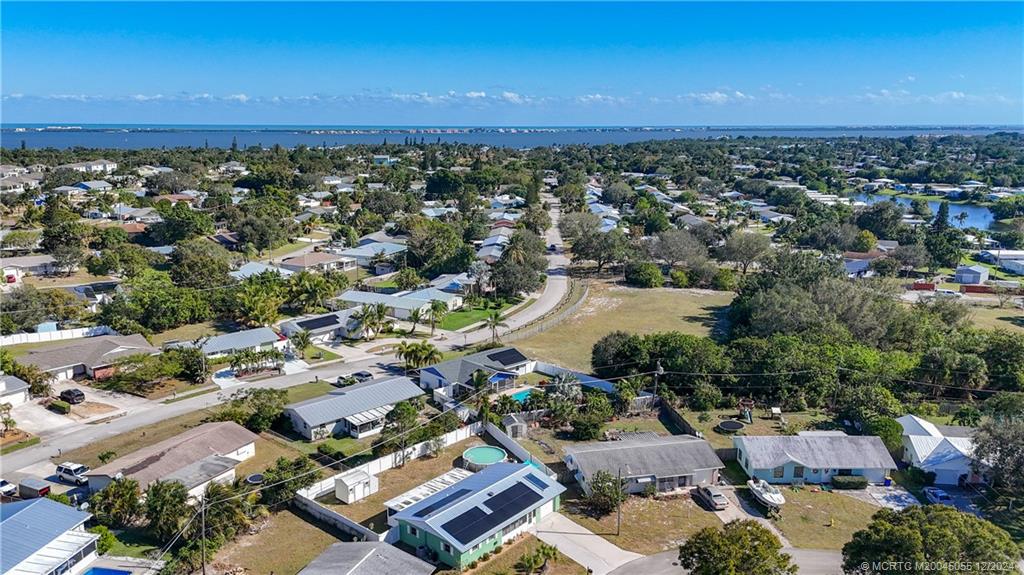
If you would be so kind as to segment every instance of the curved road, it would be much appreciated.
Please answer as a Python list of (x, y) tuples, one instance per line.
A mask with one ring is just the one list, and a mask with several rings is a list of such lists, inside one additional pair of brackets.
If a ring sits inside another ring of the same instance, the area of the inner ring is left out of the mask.
[[(20, 450), (0, 458), (0, 473), (11, 482), (17, 479), (10, 472), (42, 463), (58, 455), (60, 451), (68, 451), (103, 439), (191, 412), (210, 408), (224, 402), (232, 392), (243, 388), (238, 387), (215, 393), (210, 393), (168, 404), (153, 402), (131, 409), (127, 415), (104, 423), (67, 426), (53, 432), (40, 434), (42, 441), (39, 445)], [(547, 244), (557, 246), (555, 253), (548, 255), (547, 281), (543, 291), (535, 302), (521, 312), (505, 319), (508, 326), (499, 333), (507, 333), (542, 317), (556, 308), (568, 290), (567, 259), (562, 253), (562, 240), (557, 228), (561, 210), (556, 199), (546, 193), (543, 199), (549, 203), (552, 226), (546, 234)], [(402, 372), (394, 366), (398, 359), (393, 354), (382, 354), (370, 358), (346, 363), (334, 363), (295, 374), (278, 376), (247, 384), (244, 388), (261, 388), (283, 389), (319, 379), (330, 381), (341, 375), (365, 369), (380, 374)], [(464, 343), (479, 343), (490, 338), (489, 330), (479, 330), (443, 340), (436, 338), (431, 341), (439, 348), (447, 351)]]

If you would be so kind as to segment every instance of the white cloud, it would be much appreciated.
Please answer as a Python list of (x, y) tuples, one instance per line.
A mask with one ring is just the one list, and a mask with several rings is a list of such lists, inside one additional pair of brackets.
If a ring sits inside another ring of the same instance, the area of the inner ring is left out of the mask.
[(487, 94), (483, 91), (470, 91), (465, 93), (465, 98), (475, 99), (486, 98)]
[(229, 101), (233, 101), (241, 103), (246, 103), (251, 99), (246, 94), (242, 93), (238, 94), (228, 95), (225, 99)]

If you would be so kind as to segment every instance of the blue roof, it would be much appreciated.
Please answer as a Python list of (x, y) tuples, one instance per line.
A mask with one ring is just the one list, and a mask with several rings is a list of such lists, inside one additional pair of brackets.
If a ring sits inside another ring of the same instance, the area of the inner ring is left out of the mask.
[(379, 254), (387, 256), (406, 251), (406, 246), (400, 244), (387, 242), (369, 242), (356, 247), (350, 248), (342, 251), (340, 255), (351, 257), (372, 257)]
[(0, 571), (7, 572), (66, 532), (87, 521), (91, 515), (47, 498), (38, 498), (29, 500), (0, 504)]

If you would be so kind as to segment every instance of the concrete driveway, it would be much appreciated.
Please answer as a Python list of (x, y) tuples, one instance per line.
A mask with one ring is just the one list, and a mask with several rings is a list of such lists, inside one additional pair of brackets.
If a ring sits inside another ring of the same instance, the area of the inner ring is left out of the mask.
[[(793, 561), (799, 568), (800, 575), (842, 575), (841, 565), (842, 561), (841, 553), (836, 551), (812, 550), (789, 548), (782, 550), (791, 556)], [(642, 557), (625, 564), (610, 572), (610, 575), (685, 575), (687, 571), (678, 566), (678, 550), (670, 550), (658, 554)]]
[(643, 557), (639, 554), (623, 550), (605, 539), (570, 520), (560, 513), (554, 512), (545, 517), (536, 527), (536, 536), (544, 542), (557, 547), (559, 551), (586, 568), (590, 569), (594, 575), (606, 575), (622, 565)]

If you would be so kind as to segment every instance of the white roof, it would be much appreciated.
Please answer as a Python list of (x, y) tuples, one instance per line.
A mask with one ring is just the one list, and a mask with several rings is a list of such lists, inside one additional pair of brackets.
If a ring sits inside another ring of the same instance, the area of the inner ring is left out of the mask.
[(903, 435), (912, 436), (920, 436), (943, 437), (943, 435), (935, 425), (928, 421), (914, 415), (910, 414), (895, 419), (903, 428)]
[(394, 498), (385, 502), (385, 507), (394, 511), (399, 511), (472, 475), (472, 472), (461, 468), (453, 468), (453, 469), (418, 486)]
[(4, 575), (42, 575), (50, 573), (73, 556), (91, 542), (97, 540), (100, 536), (85, 531), (69, 530), (60, 535), (10, 570), (6, 571)]

